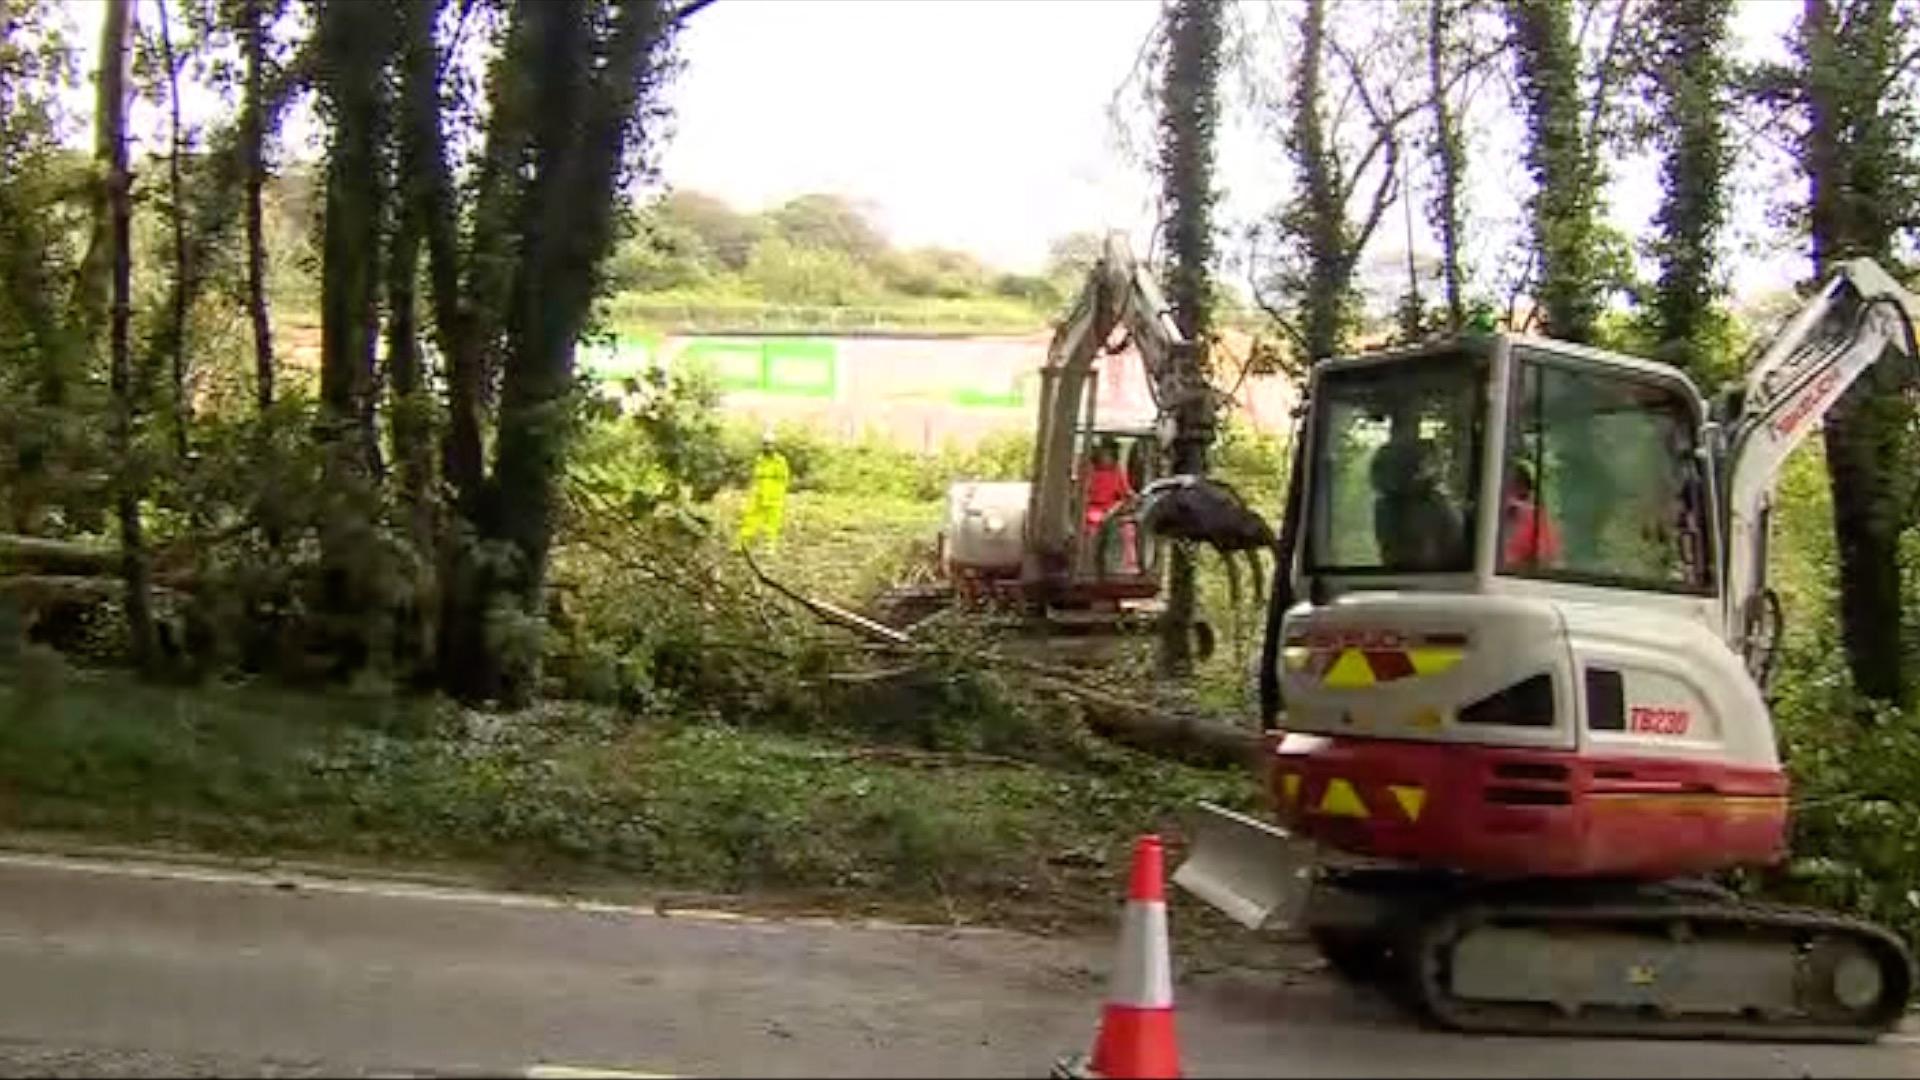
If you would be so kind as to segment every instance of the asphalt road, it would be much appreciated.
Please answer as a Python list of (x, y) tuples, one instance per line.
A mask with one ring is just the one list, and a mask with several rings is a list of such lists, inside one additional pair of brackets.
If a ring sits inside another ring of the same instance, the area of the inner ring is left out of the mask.
[[(1109, 943), (800, 920), (774, 921), (557, 904), (523, 897), (0, 854), (0, 1075), (525, 1075), (535, 1067), (599, 1068), (668, 1075), (1045, 1075), (1053, 1059), (1090, 1041), (1104, 980)], [(1178, 985), (1180, 1030), (1188, 1075), (1799, 1076), (1920, 1075), (1920, 1036), (1902, 1035), (1872, 1047), (1780, 1047), (1738, 1044), (1466, 1038), (1415, 1029), (1382, 1003), (1347, 991), (1321, 975), (1245, 970), (1194, 975)]]

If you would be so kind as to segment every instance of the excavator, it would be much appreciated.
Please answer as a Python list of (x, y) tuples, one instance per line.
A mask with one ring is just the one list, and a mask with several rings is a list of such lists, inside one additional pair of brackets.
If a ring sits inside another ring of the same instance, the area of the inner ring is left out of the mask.
[(1428, 1021), (1462, 1031), (1869, 1042), (1901, 1020), (1915, 977), (1906, 945), (1886, 928), (1820, 910), (1755, 903), (1720, 884), (1728, 871), (1778, 864), (1785, 856), (1790, 796), (1764, 694), (1782, 615), (1766, 579), (1770, 512), (1780, 468), (1847, 388), (1878, 361), (1914, 366), (1920, 301), (1869, 259), (1842, 264), (1757, 356), (1741, 382), (1709, 403), (1683, 372), (1665, 364), (1541, 337), (1489, 332), (1319, 362), (1310, 371), (1283, 511), (1259, 675), (1265, 735), (1259, 760), (1275, 821), (1202, 804), (1177, 884), (1251, 930), (1283, 926), (1308, 935), (1336, 973), (1376, 983)]
[[(1073, 307), (1056, 327), (1040, 377), (1037, 429), (1028, 481), (960, 481), (951, 486), (939, 546), (943, 580), (929, 587), (898, 589), (876, 605), (897, 624), (908, 611), (923, 615), (957, 599), (963, 607), (1016, 609), (1053, 633), (1102, 634), (1149, 626), (1158, 600), (1162, 539), (1211, 542), (1225, 554), (1271, 548), (1272, 533), (1230, 488), (1210, 481), (1160, 476), (1162, 453), (1173, 437), (1170, 418), (1191, 396), (1214, 393), (1187, 360), (1193, 347), (1179, 328), (1154, 277), (1134, 259), (1123, 233), (1109, 233)], [(1158, 418), (1150, 425), (1115, 423), (1100, 417), (1096, 389), (1099, 362), (1131, 345), (1141, 359)], [(1111, 509), (1095, 529), (1086, 528), (1089, 462), (1103, 446), (1124, 464), (1134, 495)], [(1203, 620), (1194, 627), (1197, 656), (1210, 652), (1213, 636)]]

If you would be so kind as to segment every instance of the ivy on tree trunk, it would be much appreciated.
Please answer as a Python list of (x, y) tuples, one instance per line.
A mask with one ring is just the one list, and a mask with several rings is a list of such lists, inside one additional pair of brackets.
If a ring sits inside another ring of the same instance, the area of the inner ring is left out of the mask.
[[(1167, 242), (1166, 293), (1188, 348), (1171, 359), (1179, 367), (1173, 413), (1175, 432), (1171, 453), (1174, 473), (1205, 474), (1215, 426), (1208, 351), (1211, 326), (1213, 238), (1212, 207), (1217, 195), (1212, 186), (1219, 101), (1218, 88), (1223, 27), (1220, 0), (1172, 0), (1165, 9), (1167, 61), (1163, 83), (1159, 163), (1166, 214), (1162, 226)], [(1169, 568), (1169, 589), (1160, 642), (1160, 665), (1169, 674), (1187, 674), (1192, 668), (1192, 633), (1196, 603), (1194, 552), (1190, 544), (1175, 544)]]
[(117, 475), (116, 496), (131, 658), (137, 667), (149, 670), (155, 661), (155, 636), (150, 603), (149, 573), (140, 506), (141, 492), (134, 434), (137, 417), (136, 385), (130, 337), (132, 278), (132, 219), (131, 180), (126, 127), (130, 92), (128, 70), (131, 61), (133, 0), (109, 0), (104, 11), (100, 52), (97, 130), (98, 156), (103, 166), (109, 274), (106, 306), (108, 310), (110, 381), (113, 407), (112, 440)]
[(1448, 329), (1457, 332), (1466, 324), (1466, 308), (1461, 250), (1462, 217), (1461, 198), (1465, 167), (1465, 142), (1460, 119), (1449, 102), (1448, 49), (1454, 19), (1453, 0), (1428, 0), (1426, 59), (1428, 82), (1428, 106), (1432, 119), (1431, 151), (1435, 189), (1428, 211), (1440, 242), (1441, 275)]
[(1705, 359), (1699, 346), (1720, 291), (1714, 279), (1717, 235), (1725, 217), (1724, 186), (1728, 157), (1723, 118), (1729, 75), (1725, 46), (1732, 6), (1731, 0), (1668, 0), (1655, 8), (1658, 39), (1654, 67), (1662, 156), (1663, 199), (1655, 217), (1659, 271), (1654, 307), (1661, 358), (1699, 374)]
[(240, 149), (244, 179), (247, 305), (255, 360), (256, 402), (263, 413), (272, 407), (275, 395), (275, 370), (267, 292), (263, 200), (266, 174), (264, 156), (266, 137), (264, 94), (266, 36), (269, 11), (268, 0), (241, 0), (241, 44), (245, 67), (240, 133)]
[(385, 70), (392, 43), (392, 9), (383, 4), (330, 0), (320, 11), (318, 31), (319, 85), (333, 125), (328, 160), (322, 246), (320, 416), (324, 492), (320, 531), (324, 603), (332, 621), (332, 650), (345, 670), (356, 671), (372, 659), (381, 618), (371, 586), (379, 466), (374, 426), (376, 334), (384, 186), (382, 151), (386, 115)]
[(1505, 7), (1526, 125), (1525, 164), (1536, 185), (1530, 201), (1530, 227), (1539, 270), (1533, 292), (1544, 314), (1545, 330), (1554, 337), (1581, 343), (1590, 342), (1601, 305), (1595, 253), (1599, 161), (1583, 114), (1581, 89), (1582, 55), (1574, 36), (1572, 0), (1507, 0)]

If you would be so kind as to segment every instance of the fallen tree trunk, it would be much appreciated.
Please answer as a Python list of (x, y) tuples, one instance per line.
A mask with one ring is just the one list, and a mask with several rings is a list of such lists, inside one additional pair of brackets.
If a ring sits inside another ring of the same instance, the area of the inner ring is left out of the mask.
[(1251, 766), (1256, 762), (1261, 740), (1257, 732), (1198, 716), (1166, 712), (1078, 682), (1051, 676), (1034, 676), (1037, 686), (1072, 697), (1083, 705), (1088, 726), (1099, 736), (1131, 748), (1191, 764), (1215, 767)]
[[(0, 578), (22, 576), (79, 578), (118, 577), (121, 573), (121, 553), (117, 547), (95, 543), (0, 533)], [(184, 564), (192, 550), (188, 544), (178, 544), (154, 554), (154, 580), (178, 589), (190, 589), (192, 584), (192, 570)]]
[[(998, 667), (1021, 673), (1043, 690), (1073, 698), (1085, 708), (1087, 722), (1094, 733), (1113, 742), (1164, 758), (1210, 767), (1251, 767), (1257, 759), (1261, 736), (1255, 731), (1195, 715), (1167, 712), (1087, 684), (1071, 669), (995, 652), (957, 652), (935, 643), (918, 641), (909, 634), (787, 588), (764, 573), (749, 555), (744, 555), (749, 568), (762, 583), (825, 621), (857, 634), (880, 652)], [(910, 675), (913, 669), (894, 667), (864, 677), (845, 673), (829, 676), (835, 681), (850, 684), (877, 682)]]
[(46, 575), (103, 576), (118, 574), (120, 554), (117, 548), (83, 542), (6, 534), (0, 534), (0, 573), (34, 573)]

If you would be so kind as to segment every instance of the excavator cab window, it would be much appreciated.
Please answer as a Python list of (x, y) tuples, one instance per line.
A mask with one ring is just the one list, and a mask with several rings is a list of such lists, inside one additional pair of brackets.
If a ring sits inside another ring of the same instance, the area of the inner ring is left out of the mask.
[(1706, 592), (1711, 585), (1707, 548), (1704, 464), (1695, 449), (1698, 420), (1686, 394), (1665, 382), (1630, 372), (1600, 371), (1518, 353), (1510, 401), (1509, 439), (1500, 520), (1500, 573), (1572, 580), (1661, 591)]
[(1484, 360), (1466, 355), (1443, 355), (1324, 372), (1317, 396), (1307, 554), (1310, 569), (1320, 573), (1465, 573), (1472, 569), (1472, 525), (1476, 514), (1477, 468), (1483, 423)]

